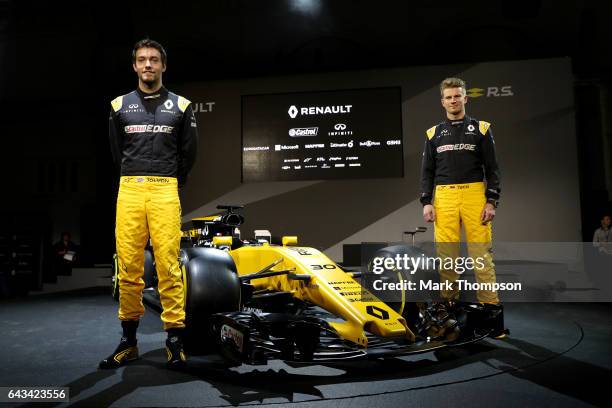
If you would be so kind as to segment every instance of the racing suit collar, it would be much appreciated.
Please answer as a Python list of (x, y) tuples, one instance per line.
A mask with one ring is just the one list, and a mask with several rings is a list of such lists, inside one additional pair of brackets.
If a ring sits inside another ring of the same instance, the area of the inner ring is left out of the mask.
[(444, 123), (448, 126), (452, 126), (465, 125), (465, 123), (469, 122), (470, 118), (466, 113), (462, 119), (452, 120), (445, 118), (445, 119)]
[(136, 90), (140, 97), (146, 100), (153, 100), (164, 97), (168, 94), (168, 90), (163, 86), (156, 92), (152, 93), (148, 93), (144, 92), (139, 88), (136, 89)]

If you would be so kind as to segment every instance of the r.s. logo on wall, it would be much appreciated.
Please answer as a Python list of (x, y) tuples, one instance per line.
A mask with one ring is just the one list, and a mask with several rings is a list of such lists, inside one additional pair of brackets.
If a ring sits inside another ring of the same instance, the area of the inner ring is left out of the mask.
[(515, 96), (511, 85), (506, 85), (500, 87), (496, 86), (492, 86), (485, 88), (473, 88), (467, 89), (467, 96), (471, 98), (475, 98), (483, 96), (488, 97), (502, 97)]

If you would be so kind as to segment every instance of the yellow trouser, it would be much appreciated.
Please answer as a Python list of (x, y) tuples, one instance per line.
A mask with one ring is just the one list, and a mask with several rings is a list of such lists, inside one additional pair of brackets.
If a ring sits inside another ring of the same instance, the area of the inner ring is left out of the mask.
[[(478, 262), (474, 268), (477, 283), (496, 283), (496, 277), (491, 252), (491, 246), (492, 234), (491, 223), (481, 224), (481, 214), (486, 202), (484, 182), (436, 186), (434, 199), (435, 217), (435, 238), (438, 257), (455, 259), (459, 256), (461, 223), (464, 225), (469, 257), (475, 260), (480, 257), (482, 267), (478, 267)], [(441, 283), (450, 282), (453, 288), (441, 290), (441, 296), (446, 299), (455, 299), (459, 296), (457, 284), (453, 284), (461, 275), (456, 273), (455, 270), (440, 267)], [(499, 300), (496, 292), (485, 290), (478, 290), (477, 297), (479, 302), (497, 304)]]
[(119, 274), (120, 294), (118, 315), (120, 320), (139, 320), (144, 313), (142, 300), (144, 265), (144, 249), (150, 234), (155, 259), (158, 278), (158, 288), (163, 309), (161, 316), (165, 329), (174, 328), (181, 328), (185, 326), (184, 296), (179, 259), (181, 232), (181, 211), (176, 178), (151, 176), (122, 176), (117, 201), (116, 224), (116, 246), (119, 265)]

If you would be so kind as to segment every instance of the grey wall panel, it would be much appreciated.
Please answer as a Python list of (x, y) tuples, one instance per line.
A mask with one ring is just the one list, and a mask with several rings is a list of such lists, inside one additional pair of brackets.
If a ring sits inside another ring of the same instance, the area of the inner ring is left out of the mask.
[[(350, 242), (400, 240), (402, 230), (423, 224), (418, 196), (421, 153), (426, 129), (442, 120), (444, 116), (440, 103), (438, 84), (446, 76), (460, 76), (468, 82), (468, 89), (483, 88), (483, 95), (469, 100), (467, 107), (468, 115), (491, 122), (502, 170), (502, 201), (494, 227), (495, 239), (506, 241), (580, 241), (580, 210), (571, 68), (569, 59), (546, 60), (512, 61), (475, 64), (348, 72), (175, 85), (169, 87), (192, 100), (201, 111), (213, 106), (212, 111), (197, 113), (201, 141), (198, 162), (182, 195), (184, 218), (211, 213), (217, 203), (248, 203), (242, 236), (248, 237), (256, 227), (270, 229), (274, 235), (293, 234), (300, 236), (301, 243), (329, 250), (336, 259), (341, 258), (341, 244)], [(402, 87), (402, 113), (405, 163), (404, 178), (383, 179), (241, 184), (241, 95), (253, 94), (392, 86)], [(502, 96), (501, 87), (511, 91), (512, 95)], [(421, 239), (432, 239), (431, 229)]]

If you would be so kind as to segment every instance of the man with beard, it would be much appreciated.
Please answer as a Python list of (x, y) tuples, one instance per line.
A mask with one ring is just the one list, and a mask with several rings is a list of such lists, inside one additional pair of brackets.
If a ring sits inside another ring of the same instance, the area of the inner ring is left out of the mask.
[(183, 186), (196, 158), (197, 144), (197, 128), (190, 101), (167, 90), (162, 84), (162, 76), (166, 69), (167, 56), (163, 47), (156, 41), (145, 39), (135, 43), (132, 55), (134, 70), (138, 77), (138, 88), (130, 93), (116, 98), (112, 101), (109, 122), (109, 136), (113, 158), (120, 175), (120, 185), (117, 201), (116, 224), (116, 245), (118, 261), (119, 297), (118, 315), (124, 333), (114, 353), (100, 362), (100, 368), (116, 368), (138, 357), (136, 331), (144, 310), (142, 302), (145, 246), (150, 237), (156, 262), (160, 298), (163, 309), (161, 317), (167, 335), (166, 346), (169, 368), (183, 367), (186, 360), (182, 344), (182, 334), (185, 326), (184, 293), (179, 255), (181, 231), (181, 208), (177, 189)]

